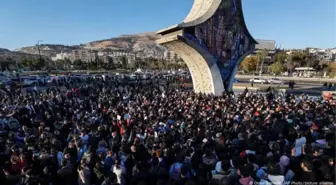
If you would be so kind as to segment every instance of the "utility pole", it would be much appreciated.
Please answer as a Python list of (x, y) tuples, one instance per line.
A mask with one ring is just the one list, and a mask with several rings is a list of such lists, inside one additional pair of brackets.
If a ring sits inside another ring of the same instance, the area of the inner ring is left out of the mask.
[(134, 54), (135, 58), (133, 59), (135, 59), (136, 71), (139, 67), (137, 55), (137, 51), (135, 51)]
[(40, 49), (40, 43), (44, 41), (41, 40), (38, 40), (36, 45), (38, 50), (40, 63), (42, 60)]
[(261, 53), (262, 57), (262, 62), (260, 67), (259, 76), (261, 76), (263, 71), (263, 67), (265, 58), (267, 55), (268, 54), (267, 50), (264, 49), (264, 51), (263, 49)]
[[(41, 63), (42, 62), (42, 58), (40, 50), (40, 43), (44, 42), (42, 41), (44, 40), (38, 40), (36, 45), (38, 50), (39, 56), (39, 62)], [(43, 81), (44, 85), (46, 82), (45, 81), (46, 79), (44, 75), (43, 76)]]
[(20, 75), (18, 62), (19, 61), (15, 60), (17, 71), (16, 75), (17, 75), (19, 81), (20, 89), (20, 93), (22, 90), (22, 85)]

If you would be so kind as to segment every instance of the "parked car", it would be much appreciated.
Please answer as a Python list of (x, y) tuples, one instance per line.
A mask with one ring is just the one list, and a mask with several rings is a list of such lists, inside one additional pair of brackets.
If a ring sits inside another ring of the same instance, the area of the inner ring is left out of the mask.
[(252, 82), (255, 83), (259, 83), (263, 84), (267, 83), (267, 80), (258, 78), (254, 78), (250, 79), (251, 84)]
[(26, 85), (34, 85), (41, 84), (43, 82), (41, 78), (37, 76), (25, 76), (27, 77), (23, 77), (23, 84)]
[(280, 79), (276, 78), (270, 78), (269, 80), (268, 78), (268, 83), (273, 84), (284, 84), (284, 81)]

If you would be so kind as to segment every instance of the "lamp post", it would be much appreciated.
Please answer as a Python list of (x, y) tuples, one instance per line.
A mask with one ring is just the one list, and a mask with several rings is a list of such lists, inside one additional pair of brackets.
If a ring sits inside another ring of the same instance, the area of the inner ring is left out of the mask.
[(19, 69), (19, 65), (17, 60), (15, 60), (16, 66), (17, 70), (16, 68), (17, 72), (16, 74), (17, 76), (19, 81), (20, 89), (20, 93), (22, 90), (22, 86), (20, 74)]
[(38, 40), (36, 45), (38, 50), (39, 56), (39, 57), (40, 63), (42, 59), (40, 49), (40, 43), (44, 42), (42, 41), (44, 40)]
[[(38, 40), (36, 45), (38, 50), (39, 56), (39, 62), (41, 63), (42, 62), (42, 58), (40, 50), (40, 43), (44, 42), (42, 41), (44, 40)], [(45, 85), (45, 77), (43, 77), (43, 82)]]

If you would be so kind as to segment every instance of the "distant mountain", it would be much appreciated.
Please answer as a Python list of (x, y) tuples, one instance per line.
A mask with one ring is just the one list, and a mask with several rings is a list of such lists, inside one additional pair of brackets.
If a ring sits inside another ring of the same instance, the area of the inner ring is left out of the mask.
[[(70, 46), (55, 44), (42, 44), (41, 43), (40, 48), (41, 55), (48, 57), (56, 56), (56, 54), (61, 53), (69, 53), (76, 49), (80, 49), (82, 47), (78, 46)], [(13, 51), (19, 52), (36, 55), (39, 55), (38, 47), (36, 46), (27, 46), (29, 47), (18, 48), (20, 49), (16, 49)]]
[[(118, 37), (96, 41), (89, 42), (89, 43), (72, 46), (59, 45), (47, 44), (40, 45), (40, 50), (41, 54), (48, 57), (52, 57), (59, 53), (70, 53), (74, 50), (79, 49), (84, 49), (100, 51), (109, 51), (120, 50), (130, 52), (138, 53), (145, 57), (153, 57), (160, 58), (167, 49), (154, 41), (160, 37), (154, 33), (148, 32), (150, 33), (145, 33), (129, 35), (122, 35)], [(25, 47), (14, 50), (20, 52), (31, 54), (39, 54), (37, 46), (31, 46), (29, 47)]]
[(9, 52), (11, 51), (9, 50), (4, 48), (0, 48), (0, 53)]
[(7, 49), (1, 48), (0, 49), (0, 62), (12, 62), (19, 61), (23, 58), (27, 57), (28, 58), (36, 58), (39, 56), (34, 54), (25, 53), (18, 51), (11, 51)]

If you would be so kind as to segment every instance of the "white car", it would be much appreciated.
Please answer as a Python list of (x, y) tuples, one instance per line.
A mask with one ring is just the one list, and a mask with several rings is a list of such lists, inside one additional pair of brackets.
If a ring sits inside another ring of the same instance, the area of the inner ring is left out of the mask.
[(267, 80), (258, 78), (254, 78), (250, 79), (251, 84), (252, 82), (255, 83), (259, 83), (263, 84), (267, 83)]
[(280, 79), (276, 78), (270, 78), (269, 80), (268, 78), (268, 83), (273, 84), (284, 84), (284, 81)]

